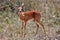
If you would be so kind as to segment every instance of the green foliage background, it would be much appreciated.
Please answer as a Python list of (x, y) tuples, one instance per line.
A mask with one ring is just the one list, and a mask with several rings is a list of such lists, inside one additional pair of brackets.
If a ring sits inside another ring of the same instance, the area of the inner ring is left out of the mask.
[[(49, 37), (53, 37), (51, 39), (53, 40), (53, 38), (55, 38), (56, 37), (56, 35), (58, 35), (58, 34), (56, 34), (56, 31), (59, 31), (60, 30), (60, 0), (0, 0), (0, 40), (9, 40), (10, 39), (10, 40), (22, 40), (23, 38), (22, 38), (19, 36), (21, 33), (22, 30), (21, 28), (22, 27), (22, 24), (17, 13), (18, 13), (18, 10), (17, 7), (21, 6), (22, 3), (26, 4), (24, 6), (25, 8), (24, 8), (24, 11), (28, 11), (29, 10), (30, 11), (30, 10), (35, 10), (35, 11), (40, 12), (42, 17), (41, 19), (41, 21), (44, 25), (47, 32), (47, 34)], [(32, 32), (35, 31), (36, 26), (32, 20), (28, 22), (26, 26), (27, 36), (28, 34), (35, 34)], [(40, 27), (38, 34), (41, 34), (42, 33), (43, 34), (43, 33)], [(26, 40), (30, 38), (30, 35), (29, 38), (23, 39)], [(42, 40), (43, 40), (43, 37)], [(32, 38), (31, 39), (32, 40)], [(32, 37), (33, 37), (33, 36)], [(4, 38), (5, 38), (5, 39)], [(34, 39), (34, 38), (33, 38)], [(38, 40), (38, 39), (37, 39)], [(47, 40), (48, 40), (48, 39)]]

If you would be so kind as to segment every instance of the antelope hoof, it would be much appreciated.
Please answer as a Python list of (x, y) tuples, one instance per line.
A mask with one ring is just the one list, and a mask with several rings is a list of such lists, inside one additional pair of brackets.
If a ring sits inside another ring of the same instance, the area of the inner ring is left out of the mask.
[(26, 33), (22, 35), (24, 36), (22, 37), (25, 37)]

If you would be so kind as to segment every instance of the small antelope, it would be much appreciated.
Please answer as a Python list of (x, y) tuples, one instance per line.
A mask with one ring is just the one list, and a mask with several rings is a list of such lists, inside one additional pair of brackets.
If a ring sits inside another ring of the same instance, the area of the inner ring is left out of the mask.
[(37, 28), (35, 34), (37, 34), (40, 24), (41, 25), (45, 34), (46, 34), (44, 26), (40, 21), (41, 17), (40, 13), (34, 11), (30, 11), (22, 12), (23, 6), (25, 4), (22, 4), (22, 6), (18, 7), (19, 12), (18, 13), (19, 16), (21, 21), (22, 21), (22, 26), (23, 32), (23, 36), (25, 36), (26, 25), (27, 21), (30, 21), (28, 20), (33, 19), (37, 26)]

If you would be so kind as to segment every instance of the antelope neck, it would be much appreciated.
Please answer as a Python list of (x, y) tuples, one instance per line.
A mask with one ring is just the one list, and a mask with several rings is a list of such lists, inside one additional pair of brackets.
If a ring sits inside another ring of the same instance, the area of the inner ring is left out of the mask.
[(25, 12), (20, 12), (17, 14), (23, 14), (21, 15), (25, 16), (24, 13)]

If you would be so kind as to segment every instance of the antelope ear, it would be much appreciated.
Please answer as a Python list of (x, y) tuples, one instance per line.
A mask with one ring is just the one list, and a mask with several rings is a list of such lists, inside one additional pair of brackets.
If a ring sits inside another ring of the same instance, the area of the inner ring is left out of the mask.
[(19, 7), (16, 8), (19, 9)]
[(24, 6), (24, 3), (22, 3), (22, 6)]

